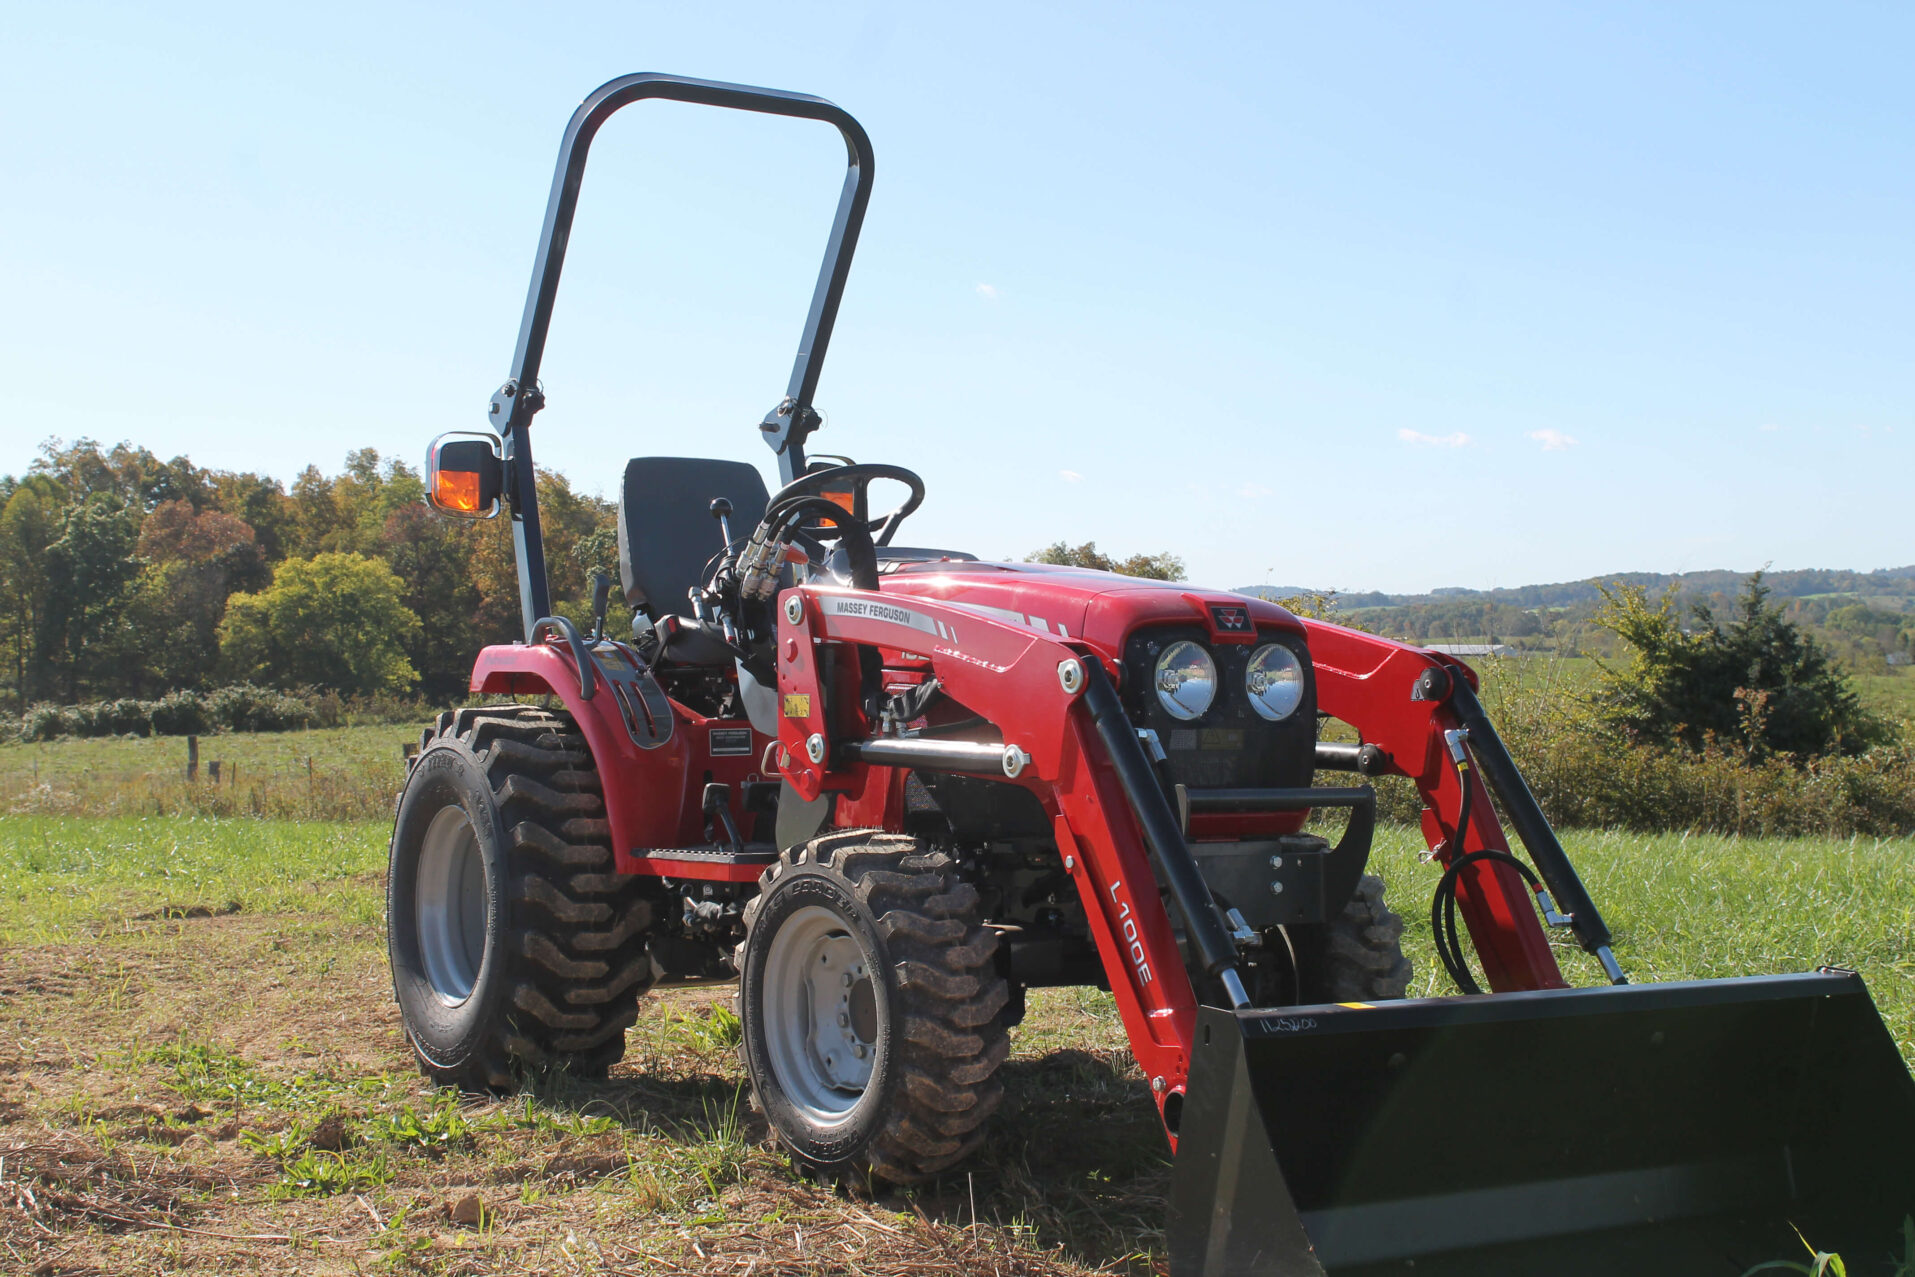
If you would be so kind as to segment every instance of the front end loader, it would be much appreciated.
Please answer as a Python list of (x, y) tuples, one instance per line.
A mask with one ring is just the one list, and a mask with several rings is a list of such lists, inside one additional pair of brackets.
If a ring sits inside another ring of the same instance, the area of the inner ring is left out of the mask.
[[(1172, 1274), (1737, 1274), (1798, 1247), (1797, 1231), (1872, 1273), (1915, 1206), (1915, 1083), (1854, 971), (1630, 985), (1600, 914), (1481, 706), (1474, 673), (1450, 657), (1307, 618), (1239, 594), (893, 543), (926, 486), (901, 466), (808, 458), (816, 387), (870, 191), (873, 151), (858, 122), (826, 100), (648, 73), (610, 81), (580, 105), (564, 136), (510, 377), (491, 398), (491, 430), (435, 442), (428, 456), (429, 499), (447, 515), (510, 518), (525, 636), (479, 653), (470, 687), (495, 702), (442, 715), (410, 766), (392, 834), (388, 924), (394, 989), (420, 1069), (443, 1084), (502, 1093), (546, 1069), (598, 1076), (619, 1059), (642, 996), (658, 984), (736, 980), (743, 1064), (760, 1111), (798, 1160), (825, 1174), (913, 1183), (955, 1168), (990, 1135), (1010, 1039), (1030, 987), (1107, 986), (1175, 1153), (1167, 1243)], [(625, 466), (619, 508), (620, 591), (632, 629), (612, 635), (606, 579), (588, 631), (552, 609), (530, 449), (545, 339), (591, 139), (614, 111), (648, 97), (810, 119), (839, 129), (848, 170), (787, 390), (757, 428), (777, 459), (778, 491), (745, 462), (646, 455)], [(1368, 866), (1380, 776), (1408, 777), (1422, 797), (1438, 951), (1461, 996), (1410, 1000), (1401, 924)], [(1551, 930), (1570, 934), (1606, 983), (1570, 989), (1552, 956)], [(1305, 827), (1312, 812), (1347, 812), (1334, 841)], [(874, 514), (877, 485), (905, 495)]]

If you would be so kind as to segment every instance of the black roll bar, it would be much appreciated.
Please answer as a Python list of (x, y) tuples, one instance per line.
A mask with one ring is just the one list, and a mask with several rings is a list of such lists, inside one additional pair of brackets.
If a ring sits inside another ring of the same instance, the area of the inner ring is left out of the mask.
[(847, 146), (848, 169), (785, 395), (760, 426), (767, 443), (779, 455), (782, 480), (788, 484), (805, 470), (804, 441), (819, 421), (812, 403), (870, 192), (875, 160), (867, 134), (852, 116), (826, 99), (783, 91), (655, 73), (638, 73), (617, 78), (599, 87), (575, 110), (563, 137), (508, 381), (491, 397), (492, 424), (502, 438), (526, 642), (535, 642), (534, 627), (551, 612), (528, 428), (544, 402), (538, 374), (589, 149), (595, 134), (612, 114), (635, 101), (656, 98), (827, 122), (838, 128)]

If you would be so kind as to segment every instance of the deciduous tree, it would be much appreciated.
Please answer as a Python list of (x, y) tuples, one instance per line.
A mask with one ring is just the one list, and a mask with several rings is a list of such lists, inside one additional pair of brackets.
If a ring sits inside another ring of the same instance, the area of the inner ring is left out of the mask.
[(232, 677), (286, 687), (313, 686), (351, 694), (402, 692), (412, 687), (419, 674), (406, 655), (407, 646), (416, 641), (421, 621), (401, 600), (402, 582), (384, 562), (356, 554), (329, 551), (306, 559), (288, 559), (275, 569), (271, 586), (256, 594), (233, 594), (219, 629), (222, 663)]

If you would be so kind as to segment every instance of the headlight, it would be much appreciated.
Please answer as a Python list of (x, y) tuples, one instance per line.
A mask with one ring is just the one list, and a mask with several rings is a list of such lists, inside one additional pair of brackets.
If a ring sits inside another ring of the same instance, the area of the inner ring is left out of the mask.
[(1170, 644), (1155, 663), (1154, 684), (1159, 702), (1168, 713), (1180, 720), (1193, 720), (1204, 714), (1214, 702), (1217, 689), (1217, 671), (1210, 654), (1200, 645), (1186, 640)]
[(1288, 647), (1278, 644), (1266, 644), (1256, 649), (1247, 665), (1245, 679), (1248, 698), (1253, 709), (1264, 719), (1275, 722), (1287, 718), (1300, 705), (1305, 689), (1305, 676), (1299, 659)]

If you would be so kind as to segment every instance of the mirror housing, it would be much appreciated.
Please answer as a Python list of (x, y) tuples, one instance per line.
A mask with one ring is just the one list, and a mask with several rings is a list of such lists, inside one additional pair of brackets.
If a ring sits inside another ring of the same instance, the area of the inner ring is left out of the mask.
[(503, 488), (503, 466), (496, 436), (466, 433), (452, 433), (440, 436), (429, 445), (426, 468), (426, 495), (429, 506), (443, 514), (464, 519), (494, 518), (500, 511)]

